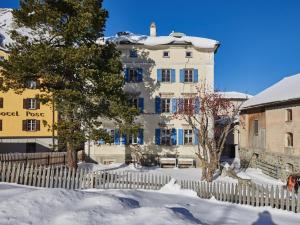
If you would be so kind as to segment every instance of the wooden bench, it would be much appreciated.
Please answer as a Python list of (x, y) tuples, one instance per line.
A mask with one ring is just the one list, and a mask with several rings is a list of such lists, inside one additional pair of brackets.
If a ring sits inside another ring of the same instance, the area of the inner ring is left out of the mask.
[(165, 166), (172, 167), (176, 167), (176, 158), (161, 158), (159, 159), (160, 167), (163, 168)]
[(178, 158), (178, 167), (193, 167), (195, 166), (194, 161), (194, 159), (188, 158)]

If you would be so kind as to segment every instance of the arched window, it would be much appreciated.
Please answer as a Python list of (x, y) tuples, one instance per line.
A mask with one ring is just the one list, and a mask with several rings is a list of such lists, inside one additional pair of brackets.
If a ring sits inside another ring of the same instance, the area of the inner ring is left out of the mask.
[(293, 134), (289, 132), (286, 134), (286, 146), (289, 147), (293, 147)]

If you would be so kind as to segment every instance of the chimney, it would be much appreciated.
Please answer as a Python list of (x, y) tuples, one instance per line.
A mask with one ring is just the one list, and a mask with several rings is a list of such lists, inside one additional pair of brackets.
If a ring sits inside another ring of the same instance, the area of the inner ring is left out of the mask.
[(156, 37), (156, 26), (154, 22), (152, 22), (150, 26), (150, 36), (152, 37)]

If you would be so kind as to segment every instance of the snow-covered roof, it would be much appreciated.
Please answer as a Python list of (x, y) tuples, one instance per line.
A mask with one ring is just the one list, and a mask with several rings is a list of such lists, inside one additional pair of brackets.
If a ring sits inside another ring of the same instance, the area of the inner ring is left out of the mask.
[(286, 77), (281, 80), (270, 87), (266, 89), (247, 101), (243, 104), (242, 109), (251, 108), (252, 108), (268, 104), (281, 103), (285, 101), (300, 99), (300, 73), (293, 76)]
[(121, 43), (128, 44), (139, 44), (149, 46), (154, 46), (172, 44), (190, 44), (197, 48), (206, 49), (215, 49), (218, 47), (219, 43), (218, 41), (210, 39), (204, 38), (199, 37), (187, 36), (183, 33), (182, 36), (174, 36), (172, 32), (169, 36), (155, 36), (139, 35), (129, 32), (121, 32), (116, 35), (117, 36), (107, 37), (106, 36), (105, 41), (109, 41), (113, 42), (117, 44), (123, 44)]
[(251, 98), (252, 97), (254, 96), (248, 94), (239, 92), (231, 91), (229, 92), (217, 92), (225, 98), (228, 99), (244, 99), (246, 100)]

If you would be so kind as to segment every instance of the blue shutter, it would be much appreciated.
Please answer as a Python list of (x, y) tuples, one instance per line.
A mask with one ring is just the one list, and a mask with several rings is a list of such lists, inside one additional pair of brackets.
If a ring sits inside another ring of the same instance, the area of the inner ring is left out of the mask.
[(184, 134), (183, 129), (178, 129), (178, 145), (183, 145), (184, 143), (183, 142), (184, 138)]
[(143, 145), (144, 143), (144, 136), (143, 131), (145, 130), (141, 129), (138, 129), (138, 144)]
[(162, 70), (161, 69), (157, 69), (157, 81), (161, 82), (162, 80)]
[(155, 100), (155, 112), (156, 114), (160, 114), (161, 112), (161, 101), (160, 97), (156, 97)]
[(177, 82), (176, 81), (176, 76), (175, 69), (171, 69), (171, 83)]
[(194, 129), (194, 145), (198, 145), (199, 139), (199, 135), (198, 137), (199, 130), (198, 129)]
[(137, 80), (138, 82), (142, 82), (143, 80), (143, 69), (142, 68), (138, 68), (137, 71)]
[(177, 109), (177, 99), (176, 98), (172, 98), (171, 101), (171, 111), (172, 113), (176, 113)]
[(144, 111), (144, 98), (139, 98), (138, 101), (138, 105), (140, 113), (143, 113)]
[(126, 134), (122, 134), (121, 142), (123, 146), (124, 145), (127, 143), (126, 140), (127, 139)]
[(125, 82), (128, 82), (129, 80), (129, 70), (127, 67), (125, 70)]
[(118, 129), (115, 129), (114, 138), (114, 144), (119, 145), (120, 143), (120, 134)]
[(172, 128), (171, 133), (171, 143), (172, 145), (176, 145), (177, 143), (177, 133), (175, 128)]
[(158, 129), (155, 129), (155, 143), (156, 145), (160, 145), (161, 142), (160, 137), (160, 128), (156, 128)]
[(200, 101), (199, 97), (196, 97), (195, 100), (195, 114), (199, 114), (200, 112)]
[(184, 83), (184, 69), (180, 69), (180, 82), (183, 83)]
[(193, 78), (194, 83), (198, 83), (198, 69), (194, 69), (194, 75), (193, 73), (194, 76), (194, 80)]

